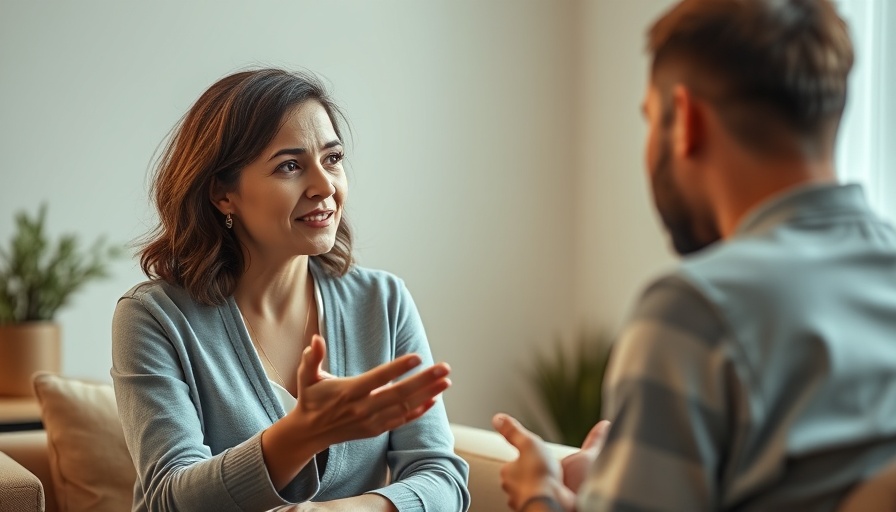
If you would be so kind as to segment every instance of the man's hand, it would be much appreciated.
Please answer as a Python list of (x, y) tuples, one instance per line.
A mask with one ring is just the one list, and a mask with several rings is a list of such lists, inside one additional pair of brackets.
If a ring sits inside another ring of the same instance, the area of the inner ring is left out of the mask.
[(519, 458), (504, 465), (501, 470), (502, 488), (508, 496), (508, 504), (512, 510), (517, 510), (533, 497), (542, 496), (552, 499), (566, 511), (573, 511), (575, 507), (575, 494), (563, 484), (563, 475), (560, 463), (553, 457), (542, 439), (526, 429), (515, 419), (504, 414), (498, 414), (493, 419), (493, 426), (505, 439), (519, 451)]
[(564, 458), (561, 462), (563, 474), (563, 479), (565, 486), (577, 494), (589, 469), (594, 463), (604, 444), (611, 424), (606, 419), (597, 423), (591, 430), (582, 444), (581, 450)]

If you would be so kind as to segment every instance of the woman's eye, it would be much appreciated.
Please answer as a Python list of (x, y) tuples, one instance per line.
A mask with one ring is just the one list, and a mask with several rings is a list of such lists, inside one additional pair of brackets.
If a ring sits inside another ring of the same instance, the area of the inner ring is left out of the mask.
[(329, 165), (333, 165), (337, 164), (342, 161), (344, 157), (344, 153), (332, 153), (326, 157), (326, 161)]
[(294, 161), (287, 161), (277, 167), (277, 170), (281, 172), (291, 173), (299, 170), (298, 164)]

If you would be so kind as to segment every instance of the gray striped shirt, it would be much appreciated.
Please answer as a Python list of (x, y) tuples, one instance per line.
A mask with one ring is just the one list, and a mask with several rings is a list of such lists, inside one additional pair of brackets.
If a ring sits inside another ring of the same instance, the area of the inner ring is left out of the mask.
[(606, 416), (614, 422), (605, 447), (580, 494), (579, 511), (798, 511), (833, 510), (851, 486), (872, 474), (896, 454), (896, 231), (871, 212), (858, 185), (811, 185), (786, 192), (758, 207), (742, 222), (735, 236), (686, 259), (676, 271), (657, 280), (645, 291), (615, 347), (605, 382)]

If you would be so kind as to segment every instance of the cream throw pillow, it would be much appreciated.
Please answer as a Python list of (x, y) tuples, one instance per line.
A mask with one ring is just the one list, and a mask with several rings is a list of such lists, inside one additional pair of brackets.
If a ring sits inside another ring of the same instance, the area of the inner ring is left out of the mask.
[(39, 373), (34, 378), (34, 389), (41, 407), (42, 420), (47, 434), (50, 467), (60, 512), (123, 512), (131, 509), (136, 472), (126, 447), (117, 409), (113, 388), (110, 384), (94, 383), (65, 378), (50, 373)]

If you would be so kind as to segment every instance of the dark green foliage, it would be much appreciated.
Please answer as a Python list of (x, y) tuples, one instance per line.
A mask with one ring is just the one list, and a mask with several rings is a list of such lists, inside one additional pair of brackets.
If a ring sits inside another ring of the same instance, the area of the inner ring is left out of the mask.
[(108, 276), (107, 269), (110, 262), (123, 254), (122, 247), (107, 247), (103, 238), (98, 239), (85, 251), (81, 250), (75, 235), (62, 235), (53, 247), (45, 232), (46, 204), (40, 206), (36, 220), (23, 212), (15, 216), (16, 231), (8, 248), (0, 247), (0, 325), (33, 321), (52, 320), (58, 309), (66, 305), (70, 296), (88, 282)]
[(564, 343), (559, 342), (552, 345), (549, 355), (539, 354), (529, 375), (541, 408), (547, 413), (559, 437), (556, 441), (571, 446), (580, 446), (590, 430), (601, 419), (602, 393), (602, 384), (611, 346), (610, 338), (603, 334), (592, 336), (582, 334), (571, 349), (564, 348)]

